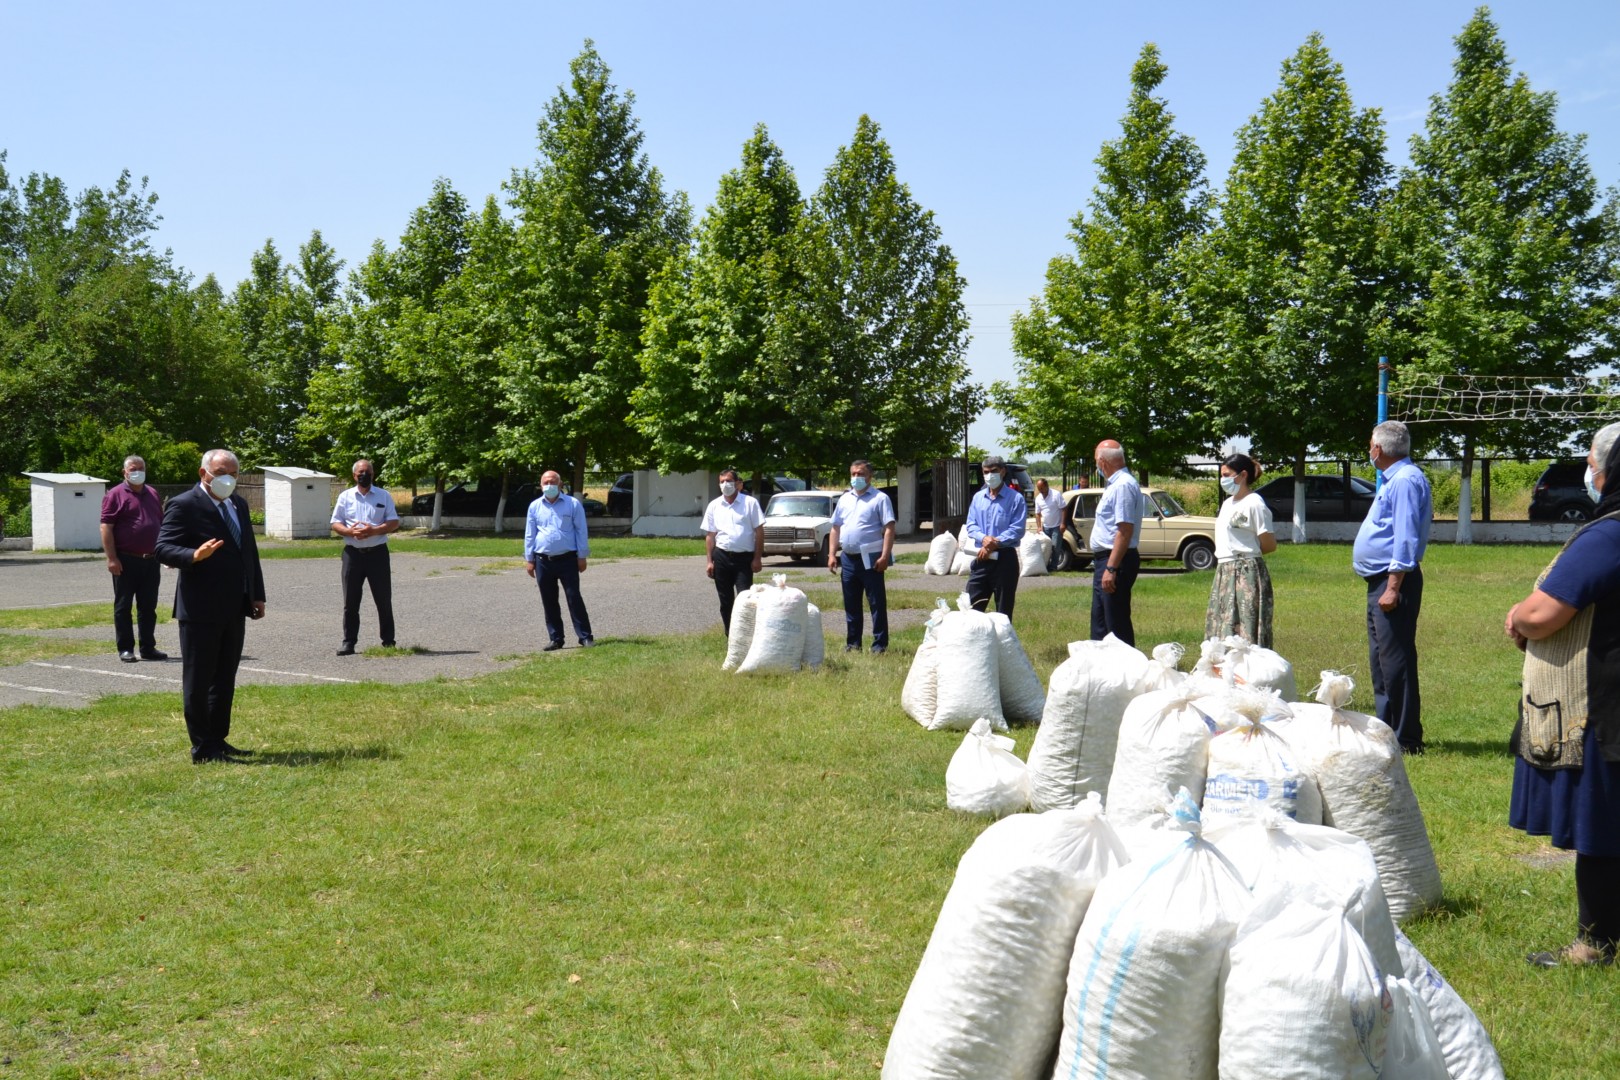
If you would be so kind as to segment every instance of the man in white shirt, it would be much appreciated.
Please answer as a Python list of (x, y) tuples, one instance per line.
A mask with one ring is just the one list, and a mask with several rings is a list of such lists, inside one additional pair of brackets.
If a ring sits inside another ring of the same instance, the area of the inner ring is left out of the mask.
[(1062, 541), (1061, 533), (1064, 505), (1062, 494), (1051, 489), (1048, 482), (1044, 477), (1035, 481), (1035, 493), (1034, 508), (1036, 512), (1040, 531), (1050, 539), (1053, 546), (1048, 561), (1048, 569), (1054, 569), (1057, 560), (1058, 546)]
[(359, 609), (363, 587), (369, 582), (372, 597), (377, 609), (381, 644), (387, 648), (395, 645), (395, 625), (391, 602), (391, 568), (386, 536), (400, 529), (400, 519), (390, 494), (384, 489), (373, 485), (375, 474), (371, 460), (360, 459), (351, 467), (356, 486), (345, 490), (337, 498), (331, 517), (331, 530), (344, 537), (341, 568), (343, 599), (342, 639), (336, 655), (352, 655), (356, 648), (360, 620)]
[(885, 572), (891, 563), (896, 520), (889, 496), (871, 487), (872, 468), (866, 460), (857, 460), (850, 465), (850, 489), (840, 497), (833, 514), (829, 542), (829, 572), (841, 573), (846, 625), (846, 652), (859, 652), (862, 647), (863, 617), (860, 603), (864, 592), (871, 612), (873, 645), (870, 652), (875, 655), (885, 654), (888, 642)]
[(1095, 450), (1095, 467), (1105, 478), (1105, 493), (1099, 501), (1089, 539), (1094, 571), (1091, 622), (1091, 640), (1101, 640), (1111, 633), (1127, 644), (1135, 645), (1134, 627), (1131, 614), (1131, 594), (1141, 565), (1138, 547), (1142, 514), (1142, 492), (1134, 477), (1126, 467), (1123, 448), (1116, 440), (1102, 440)]
[(753, 574), (761, 571), (764, 541), (764, 515), (756, 499), (741, 490), (736, 470), (728, 468), (719, 473), (720, 496), (707, 505), (702, 523), (706, 539), (707, 574), (715, 583), (719, 598), (723, 628), (728, 637), (735, 596), (750, 588), (753, 582)]

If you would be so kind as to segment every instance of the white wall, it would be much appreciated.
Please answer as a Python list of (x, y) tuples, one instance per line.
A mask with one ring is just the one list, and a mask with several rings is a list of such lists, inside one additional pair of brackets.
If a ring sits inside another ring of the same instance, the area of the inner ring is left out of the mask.
[(80, 483), (53, 483), (33, 479), (31, 483), (31, 503), (33, 544), (34, 550), (97, 550), (101, 549), (100, 528), (100, 512), (106, 484), (100, 481)]
[(701, 523), (704, 510), (708, 502), (719, 495), (716, 475), (705, 471), (664, 475), (652, 470), (635, 471), (631, 527), (632, 536), (702, 537)]

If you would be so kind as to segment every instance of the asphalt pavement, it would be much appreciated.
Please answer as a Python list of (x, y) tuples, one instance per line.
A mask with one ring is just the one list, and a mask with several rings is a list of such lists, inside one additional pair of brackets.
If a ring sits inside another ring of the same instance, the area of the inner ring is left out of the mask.
[[(249, 623), (239, 684), (411, 683), (439, 677), (466, 678), (498, 670), (539, 651), (546, 640), (538, 589), (519, 559), (461, 558), (394, 553), (391, 558), (398, 644), (421, 650), (409, 656), (335, 656), (342, 632), (338, 558), (265, 559), (266, 617)], [(718, 602), (700, 556), (657, 559), (630, 558), (591, 560), (581, 587), (599, 643), (719, 630)], [(15, 633), (106, 642), (106, 653), (75, 655), (0, 668), (0, 707), (27, 704), (82, 706), (105, 694), (180, 691), (178, 627), (172, 620), (157, 627), (157, 647), (171, 655), (169, 662), (120, 663), (108, 625), (64, 630), (20, 630)], [(112, 588), (103, 557), (97, 553), (39, 553), (0, 550), (0, 610), (111, 602)], [(756, 583), (783, 572), (821, 608), (830, 651), (843, 639), (843, 615), (837, 578), (823, 570), (772, 557)], [(932, 588), (952, 602), (966, 579), (925, 577), (919, 564), (900, 564), (890, 571), (889, 589)], [(1019, 588), (1089, 587), (1089, 573), (1024, 579)], [(368, 595), (362, 600), (360, 649), (377, 644), (375, 612)], [(927, 613), (913, 609), (891, 611), (891, 630), (918, 625)], [(158, 611), (171, 611), (176, 571), (163, 570)], [(898, 552), (927, 552), (927, 538), (901, 541)], [(567, 649), (548, 655), (560, 661), (577, 652), (571, 629)]]

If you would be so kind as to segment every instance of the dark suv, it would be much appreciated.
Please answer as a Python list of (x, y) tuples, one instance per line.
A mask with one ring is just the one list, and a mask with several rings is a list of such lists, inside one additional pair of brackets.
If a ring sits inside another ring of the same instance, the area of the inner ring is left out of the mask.
[[(444, 492), (443, 513), (445, 517), (482, 517), (493, 516), (499, 501), (501, 481), (498, 476), (453, 485)], [(521, 515), (540, 493), (534, 483), (514, 484), (509, 488), (506, 506), (506, 514)], [(418, 495), (411, 503), (411, 513), (417, 516), (429, 516), (433, 513), (434, 492)]]
[(1586, 490), (1584, 478), (1586, 461), (1564, 461), (1551, 463), (1534, 485), (1527, 515), (1531, 521), (1556, 521), (1583, 522), (1591, 519), (1595, 507)]

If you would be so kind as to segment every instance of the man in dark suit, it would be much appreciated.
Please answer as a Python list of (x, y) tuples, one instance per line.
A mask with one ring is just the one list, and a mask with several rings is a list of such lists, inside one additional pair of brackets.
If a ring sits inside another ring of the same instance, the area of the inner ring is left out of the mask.
[(159, 561), (179, 570), (174, 606), (183, 661), (183, 705), (194, 764), (248, 755), (228, 742), (236, 675), (243, 648), (246, 618), (261, 619), (266, 606), (263, 578), (246, 502), (234, 493), (240, 463), (232, 452), (218, 448), (203, 454), (197, 486), (168, 500), (155, 548)]

